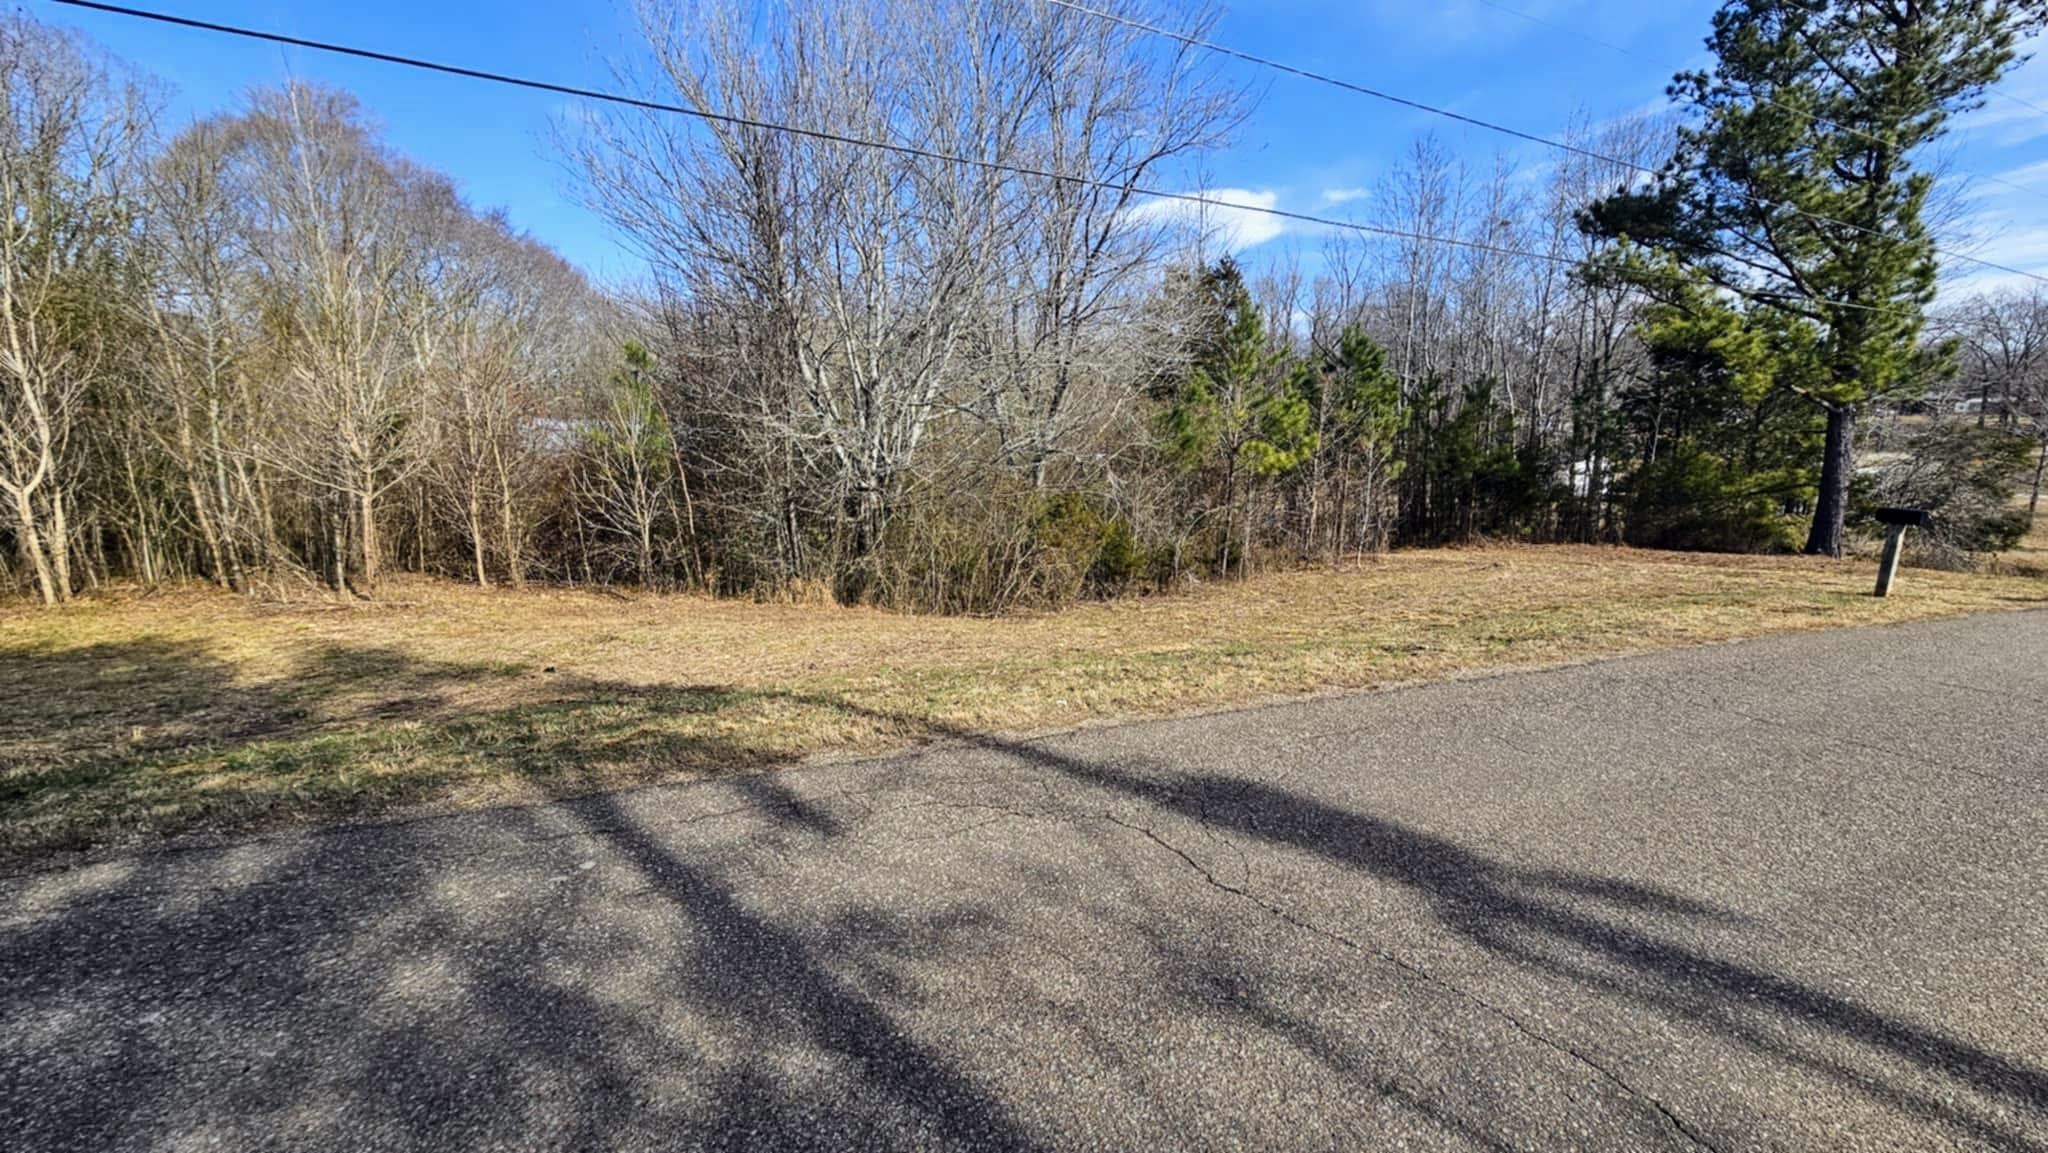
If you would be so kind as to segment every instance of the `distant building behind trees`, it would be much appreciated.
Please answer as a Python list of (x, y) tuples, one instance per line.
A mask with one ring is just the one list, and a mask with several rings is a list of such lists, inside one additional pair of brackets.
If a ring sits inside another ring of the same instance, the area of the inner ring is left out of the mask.
[[(1697, 187), (1641, 174), (1761, 128), (1717, 114), (1575, 126), (1555, 165), (1532, 174), (1501, 160), (1477, 169), (1426, 136), (1361, 201), (1379, 235), (1329, 234), (1313, 277), (1279, 263), (1252, 274), (1143, 190), (1179, 186), (1244, 118), (1246, 94), (1199, 48), (1058, 6), (982, 0), (790, 0), (763, 14), (735, 0), (667, 0), (643, 7), (652, 90), (664, 100), (744, 118), (710, 123), (635, 109), (601, 108), (563, 131), (589, 200), (648, 261), (652, 283), (631, 297), (604, 292), (535, 239), (462, 201), (448, 178), (390, 149), (349, 94), (297, 84), (255, 92), (239, 107), (166, 132), (146, 86), (75, 37), (17, 14), (0, 23), (7, 112), (0, 150), (0, 586), (53, 603), (123, 579), (373, 596), (393, 569), (491, 584), (566, 581), (837, 598), (928, 611), (982, 612), (1245, 574), (1267, 566), (1481, 538), (1755, 550), (1812, 547), (1816, 509), (1848, 526), (1876, 499), (1941, 504), (1954, 556), (2000, 547), (2025, 527), (2012, 502), (2048, 465), (2048, 296), (2010, 293), (1957, 302), (1923, 330), (1925, 230), (1909, 229), (1876, 296), (1912, 314), (1843, 343), (1861, 288), (1802, 304), (1729, 266)], [(1213, 13), (1175, 0), (1101, 0), (1130, 21), (1203, 37)], [(1838, 477), (1827, 454), (1858, 416), (1881, 467)], [(2012, 55), (2005, 54), (1931, 96), (1959, 106)], [(1701, 108), (1741, 107), (1742, 91), (1702, 78)], [(1886, 228), (1916, 211), (1925, 189), (1872, 208)], [(1854, 365), (1884, 366), (1883, 388), (1863, 389)], [(1817, 247), (1785, 277), (1828, 265)]]

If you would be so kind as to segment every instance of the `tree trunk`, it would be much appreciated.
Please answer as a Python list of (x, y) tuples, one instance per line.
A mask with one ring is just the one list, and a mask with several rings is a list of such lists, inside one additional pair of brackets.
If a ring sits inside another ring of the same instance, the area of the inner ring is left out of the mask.
[(266, 571), (273, 569), (283, 553), (278, 535), (268, 482), (260, 467), (238, 459), (234, 466), (234, 477), (241, 494), (243, 509), (255, 519), (258, 538), (256, 543), (258, 567)]
[(218, 397), (212, 397), (208, 405), (208, 439), (211, 461), (211, 490), (220, 521), (208, 530), (214, 534), (227, 569), (226, 578), (230, 587), (237, 591), (246, 591), (247, 583), (243, 570), (241, 534), (235, 530), (241, 516), (235, 510), (221, 434), (221, 423)]
[(494, 444), (492, 450), (499, 481), (499, 515), (502, 540), (501, 544), (509, 583), (516, 589), (523, 589), (523, 549), (518, 530), (513, 494), (508, 469), (504, 460), (502, 447)]
[(374, 490), (367, 486), (358, 494), (358, 509), (361, 561), (361, 575), (362, 591), (366, 596), (375, 594), (380, 577), (381, 544), (375, 519)]
[(685, 512), (685, 526), (688, 537), (693, 578), (700, 586), (706, 583), (702, 551), (699, 536), (693, 498), (680, 446), (681, 438), (672, 435), (670, 439), (673, 463), (676, 470)]
[(351, 519), (345, 497), (337, 495), (321, 503), (328, 505), (328, 538), (327, 576), (330, 587), (345, 600), (349, 597), (348, 565), (349, 553), (349, 524)]
[(1250, 575), (1250, 565), (1253, 537), (1254, 511), (1254, 501), (1257, 491), (1256, 483), (1245, 485), (1245, 505), (1242, 529), (1242, 547), (1239, 566), (1239, 580), (1248, 580)]
[(472, 544), (473, 561), (475, 577), (480, 587), (488, 588), (490, 584), (487, 572), (481, 502), (476, 483), (473, 478), (469, 486), (467, 505), (468, 530)]
[(1810, 555), (1841, 556), (1844, 542), (1844, 527), (1850, 482), (1854, 472), (1854, 444), (1856, 409), (1849, 404), (1835, 404), (1828, 407), (1824, 454), (1814, 517), (1804, 552)]
[(429, 535), (432, 520), (429, 510), (429, 495), (424, 485), (414, 485), (415, 505), (412, 521), (414, 546), (414, 560), (412, 571), (423, 574), (428, 571), (428, 557), (430, 549)]
[(2044, 436), (2041, 443), (2041, 449), (2037, 462), (2028, 509), (2029, 513), (2029, 526), (2031, 530), (2037, 511), (2043, 486), (2044, 472), (2048, 472), (2048, 436)]
[(523, 545), (518, 531), (514, 506), (510, 493), (501, 493), (500, 508), (502, 547), (508, 580), (515, 589), (522, 589), (524, 585), (524, 568)]
[(636, 460), (635, 469), (634, 515), (637, 535), (637, 547), (638, 581), (643, 588), (654, 587), (652, 535), (654, 515), (653, 499), (645, 477)]
[[(173, 401), (178, 449), (178, 466), (184, 477), (206, 555), (210, 578), (217, 586), (228, 587), (230, 583), (219, 530), (215, 522), (206, 486), (203, 482), (187, 403), (180, 397)], [(217, 413), (209, 413), (215, 417), (212, 445), (218, 449)], [(217, 450), (213, 460), (219, 460)]]
[(201, 531), (203, 546), (207, 553), (211, 579), (219, 586), (228, 587), (233, 583), (225, 561), (219, 532), (214, 522), (205, 490), (193, 469), (188, 465), (184, 467), (189, 495), (193, 502), (196, 519)]
[(1219, 552), (1219, 573), (1221, 579), (1228, 579), (1230, 570), (1229, 559), (1234, 536), (1237, 497), (1236, 470), (1236, 459), (1234, 449), (1226, 458), (1225, 475), (1223, 481), (1223, 499), (1224, 521)]
[(14, 500), (20, 549), (26, 564), (35, 575), (39, 592), (45, 605), (55, 604), (57, 600), (52, 573), (44, 553), (33, 509), (27, 491), (16, 491)]
[(84, 576), (87, 589), (95, 593), (99, 592), (105, 582), (111, 579), (111, 570), (105, 554), (105, 534), (101, 531), (96, 516), (89, 519), (82, 534), (81, 557), (84, 564)]
[(1348, 456), (1336, 466), (1337, 487), (1330, 519), (1333, 536), (1330, 556), (1333, 561), (1341, 561), (1345, 555), (1348, 529), (1351, 466)]
[(1305, 485), (1297, 490), (1303, 493), (1306, 501), (1305, 520), (1300, 536), (1302, 554), (1311, 558), (1318, 550), (1318, 530), (1320, 526), (1321, 496), (1323, 486), (1325, 454), (1323, 449), (1326, 433), (1326, 419), (1319, 414), (1319, 422), (1316, 430), (1317, 444), (1309, 463), (1309, 476)]
[(595, 585), (589, 547), (587, 542), (585, 518), (580, 500), (572, 498), (571, 511), (571, 520), (575, 527), (577, 538), (577, 552), (586, 587)]
[(155, 586), (159, 580), (151, 521), (145, 510), (146, 501), (136, 472), (134, 454), (128, 453), (123, 456), (124, 475), (134, 513), (133, 532), (129, 542), (132, 558), (139, 562), (144, 585)]
[(781, 527), (786, 543), (785, 581), (792, 581), (804, 578), (805, 574), (804, 555), (802, 551), (797, 502), (792, 492), (786, 488), (783, 490)]
[(50, 529), (44, 543), (49, 556), (51, 570), (57, 600), (62, 603), (71, 599), (70, 545), (63, 489), (52, 484), (49, 489)]

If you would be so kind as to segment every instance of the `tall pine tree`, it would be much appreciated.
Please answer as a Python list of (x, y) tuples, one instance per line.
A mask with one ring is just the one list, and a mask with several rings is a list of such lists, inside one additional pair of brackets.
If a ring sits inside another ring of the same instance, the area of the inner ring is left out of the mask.
[(1586, 230), (1663, 252), (1754, 307), (1778, 310), (1816, 326), (1823, 371), (1805, 394), (1826, 412), (1826, 435), (1807, 553), (1840, 555), (1858, 414), (1875, 399), (1910, 396), (1951, 369), (1952, 349), (1921, 343), (1924, 310), (1936, 291), (1937, 255), (1925, 214), (1934, 179), (1920, 162), (1955, 114), (1977, 106), (1984, 91), (2017, 59), (2016, 44), (2048, 20), (2048, 0), (1725, 0), (1707, 42), (1718, 60), (1711, 72), (1679, 74), (1669, 92), (1691, 115), (1670, 165), (1654, 187), (1623, 191), (1588, 210)]

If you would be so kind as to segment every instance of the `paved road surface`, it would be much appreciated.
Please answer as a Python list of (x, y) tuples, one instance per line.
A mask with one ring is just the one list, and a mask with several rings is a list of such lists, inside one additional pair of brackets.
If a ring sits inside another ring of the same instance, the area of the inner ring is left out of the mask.
[(182, 854), (0, 880), (0, 1147), (8, 1150), (937, 1149), (2048, 1149), (2048, 613), (1769, 640), (1542, 673), (1004, 743)]

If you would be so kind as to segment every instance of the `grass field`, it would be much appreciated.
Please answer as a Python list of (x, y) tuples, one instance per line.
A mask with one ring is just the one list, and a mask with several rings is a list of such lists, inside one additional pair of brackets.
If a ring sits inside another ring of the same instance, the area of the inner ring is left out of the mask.
[(1893, 599), (1870, 598), (1873, 564), (1558, 547), (1399, 553), (1350, 568), (1268, 575), (1247, 583), (998, 620), (897, 616), (880, 611), (567, 591), (489, 591), (429, 582), (395, 585), (379, 604), (277, 606), (201, 590), (96, 599), (51, 612), (15, 604), (0, 610), (0, 859), (372, 814), (509, 803), (662, 779), (731, 772), (815, 754), (879, 751), (947, 732), (1027, 732), (1097, 720), (1197, 710), (1326, 689), (1375, 686), (1816, 627), (1856, 625), (2048, 604), (2048, 580), (1908, 571)]

